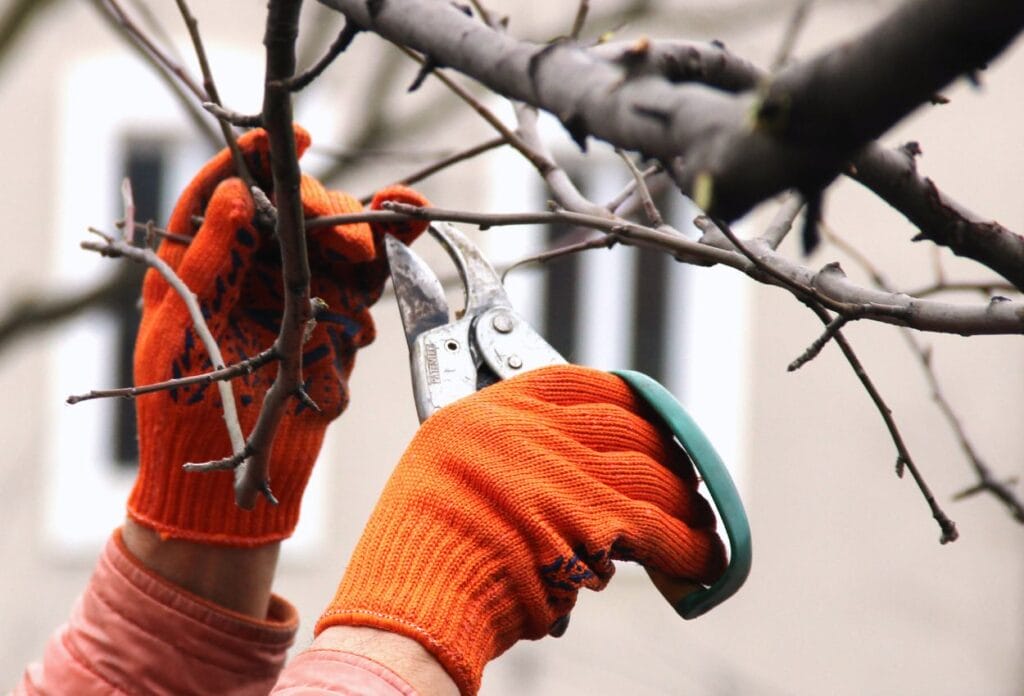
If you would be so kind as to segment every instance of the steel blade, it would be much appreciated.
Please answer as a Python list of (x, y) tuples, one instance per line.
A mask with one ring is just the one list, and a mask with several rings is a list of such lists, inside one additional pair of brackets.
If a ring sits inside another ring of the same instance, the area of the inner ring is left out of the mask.
[(430, 227), (429, 231), (444, 247), (455, 264), (463, 282), (465, 294), (465, 316), (473, 316), (493, 307), (511, 307), (511, 303), (502, 285), (500, 277), (481, 252), (479, 248), (453, 226), (447, 223), (440, 223)]
[(408, 345), (412, 347), (418, 336), (425, 332), (448, 323), (449, 319), (449, 307), (440, 281), (421, 258), (406, 245), (390, 235), (385, 235), (385, 245), (393, 283), (398, 303), (400, 314)]

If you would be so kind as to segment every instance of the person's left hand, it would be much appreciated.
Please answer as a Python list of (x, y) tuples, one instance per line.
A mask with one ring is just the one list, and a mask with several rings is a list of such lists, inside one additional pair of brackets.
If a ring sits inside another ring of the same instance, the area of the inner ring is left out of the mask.
[[(137, 401), (141, 468), (128, 504), (129, 517), (164, 537), (237, 546), (256, 546), (289, 537), (297, 521), (302, 494), (327, 426), (348, 404), (347, 384), (357, 350), (371, 342), (376, 334), (368, 309), (379, 297), (388, 273), (382, 238), (388, 232), (409, 243), (427, 227), (424, 221), (390, 226), (364, 223), (310, 228), (307, 237), (311, 274), (310, 293), (327, 303), (304, 347), (303, 370), (306, 391), (319, 408), (318, 412), (294, 398), (276, 433), (271, 456), (271, 485), (281, 504), (272, 507), (261, 500), (251, 512), (235, 507), (231, 471), (184, 472), (182, 464), (222, 459), (232, 454), (222, 414), (222, 404), (215, 384), (201, 383), (140, 396)], [(167, 227), (173, 234), (192, 238), (190, 243), (165, 238), (158, 252), (196, 296), (227, 365), (249, 359), (273, 345), (278, 332), (284, 292), (277, 239), (256, 227), (254, 203), (243, 181), (233, 176), (230, 155), (224, 150), (203, 167), (183, 193)], [(135, 383), (141, 385), (207, 372), (214, 368), (182, 301), (162, 277), (150, 270), (143, 286), (143, 315), (135, 352)], [(250, 433), (278, 367), (272, 362), (231, 381), (243, 434)], [(308, 218), (361, 211), (361, 204), (346, 193), (325, 190), (317, 180), (304, 175), (300, 186), (304, 212)], [(264, 130), (253, 130), (238, 139), (251, 171), (271, 198), (268, 139)], [(389, 199), (422, 206), (428, 201), (410, 189), (394, 186), (377, 193), (372, 208)], [(299, 155), (309, 145), (309, 135), (295, 128)]]

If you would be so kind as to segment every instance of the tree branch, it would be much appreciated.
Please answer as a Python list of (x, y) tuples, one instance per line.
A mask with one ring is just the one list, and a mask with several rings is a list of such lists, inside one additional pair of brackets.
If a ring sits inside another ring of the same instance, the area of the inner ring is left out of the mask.
[(745, 246), (785, 280), (766, 278), (761, 270), (737, 251), (690, 240), (682, 236), (651, 228), (619, 218), (608, 218), (561, 210), (535, 213), (490, 214), (435, 208), (418, 208), (395, 203), (385, 204), (386, 210), (319, 218), (307, 224), (343, 224), (360, 221), (397, 221), (411, 218), (476, 224), (482, 228), (511, 225), (565, 223), (615, 233), (622, 242), (667, 251), (677, 258), (704, 265), (721, 263), (741, 271), (758, 281), (784, 285), (791, 283), (811, 291), (813, 297), (863, 318), (922, 330), (967, 335), (998, 334), (1018, 334), (1024, 332), (1024, 303), (995, 298), (987, 303), (960, 305), (916, 298), (902, 293), (892, 293), (860, 286), (849, 280), (837, 264), (829, 264), (816, 271), (791, 261), (776, 252), (762, 239), (749, 240)]
[(300, 91), (314, 81), (341, 53), (345, 51), (360, 31), (347, 21), (338, 36), (321, 59), (302, 74), (292, 77), (288, 82), (289, 88), (293, 91)]
[[(218, 346), (207, 325), (195, 296), (176, 275), (173, 269), (150, 249), (133, 246), (126, 241), (109, 238), (102, 243), (86, 241), (81, 244), (83, 249), (91, 250), (110, 257), (124, 256), (147, 265), (157, 270), (185, 303), (197, 334), (201, 340), (215, 369), (223, 369), (224, 361)], [(245, 444), (237, 414), (233, 390), (229, 382), (218, 381), (217, 385), (223, 405), (223, 416), (234, 452), (241, 451)]]
[[(852, 42), (812, 60), (786, 69), (773, 80), (764, 97), (749, 93), (732, 96), (694, 84), (674, 85), (653, 77), (631, 78), (624, 69), (565, 42), (543, 46), (517, 41), (470, 18), (451, 5), (423, 0), (388, 0), (370, 5), (361, 0), (320, 0), (359, 25), (479, 80), (500, 94), (540, 107), (556, 115), (579, 143), (590, 134), (620, 147), (668, 161), (685, 154), (685, 166), (675, 172), (678, 185), (692, 196), (700, 179), (705, 199), (696, 202), (711, 215), (731, 220), (786, 187), (812, 191), (827, 184), (856, 150), (880, 134), (961, 73), (976, 69), (1000, 52), (1024, 26), (1024, 5), (1014, 0), (912, 0)], [(749, 128), (749, 113), (758, 113), (758, 128)], [(893, 79), (891, 65), (901, 65), (898, 79)]]
[(930, 179), (918, 174), (914, 157), (919, 150), (914, 143), (894, 151), (872, 143), (854, 159), (851, 175), (907, 217), (921, 232), (914, 240), (927, 239), (950, 249), (957, 255), (973, 259), (994, 270), (1013, 284), (1018, 290), (1024, 290), (1024, 237), (1007, 229), (994, 220), (986, 220), (976, 215), (942, 193)]
[(201, 90), (197, 91), (197, 85), (182, 67), (176, 63), (162, 51), (146, 36), (123, 10), (115, 0), (91, 0), (94, 7), (100, 15), (154, 71), (158, 77), (170, 91), (212, 150), (219, 149), (220, 139), (201, 109), (197, 107), (196, 100), (203, 100)]
[(295, 72), (295, 49), (301, 0), (270, 0), (264, 42), (266, 49), (266, 74), (262, 117), (269, 139), (273, 189), (277, 211), (275, 232), (280, 244), (284, 294), (284, 307), (279, 334), (275, 342), (280, 358), (278, 373), (264, 400), (258, 419), (245, 445), (244, 456), (234, 456), (236, 504), (250, 510), (261, 492), (271, 503), (276, 502), (270, 490), (270, 457), (276, 432), (290, 399), (304, 393), (302, 374), (302, 343), (306, 325), (313, 317), (309, 293), (310, 275), (300, 193), (300, 176), (294, 136), (290, 82)]
[[(830, 338), (836, 342), (882, 418), (897, 451), (896, 474), (902, 478), (904, 471), (908, 469), (941, 530), (940, 543), (945, 544), (956, 540), (959, 535), (955, 524), (940, 507), (913, 459), (892, 414), (891, 409), (884, 400), (841, 330), (846, 322), (844, 316), (832, 317), (814, 298), (800, 297), (826, 327), (824, 335), (815, 341), (806, 353), (789, 366), (790, 371), (794, 370), (793, 364), (810, 359), (820, 351)], [(738, 239), (726, 225), (720, 225), (719, 231), (756, 266), (765, 272), (774, 273), (774, 269), (770, 269)], [(789, 288), (799, 297), (798, 288)]]
[[(188, 30), (200, 67), (205, 95), (200, 99), (202, 103), (211, 103), (218, 107), (223, 107), (209, 63), (196, 18), (192, 14), (185, 0), (176, 0), (176, 4)], [(251, 188), (256, 185), (239, 147), (230, 122), (227, 118), (215, 113), (224, 140), (231, 154), (237, 176), (247, 183), (247, 188)]]
[(278, 357), (276, 347), (272, 346), (249, 359), (225, 367), (200, 374), (188, 376), (147, 385), (105, 390), (92, 390), (84, 394), (70, 396), (65, 400), (69, 404), (75, 404), (85, 401), (100, 398), (134, 398), (140, 395), (160, 391), (170, 390), (194, 384), (207, 384), (222, 380), (226, 381), (238, 376), (249, 374)]

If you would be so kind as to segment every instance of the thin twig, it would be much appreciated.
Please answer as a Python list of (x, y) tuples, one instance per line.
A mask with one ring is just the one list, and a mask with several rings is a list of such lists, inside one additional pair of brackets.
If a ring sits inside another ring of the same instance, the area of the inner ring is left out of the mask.
[(589, 11), (589, 0), (579, 0), (577, 11), (569, 35), (573, 40), (578, 40), (581, 32), (585, 24)]
[[(395, 183), (406, 185), (412, 185), (429, 177), (444, 169), (506, 144), (507, 142), (504, 136), (499, 136), (443, 158), (399, 179)], [(363, 196), (360, 200), (363, 205), (367, 205), (372, 199), (372, 195)]]
[[(205, 97), (201, 98), (202, 103), (210, 102), (222, 108), (223, 104), (218, 92), (209, 63), (202, 38), (198, 28), (198, 21), (191, 12), (185, 0), (176, 0), (176, 4), (188, 30), (199, 63), (205, 90)], [(225, 143), (230, 151), (237, 175), (246, 182), (248, 189), (257, 184), (248, 169), (243, 155), (239, 147), (230, 123), (227, 119), (218, 117), (218, 121)]]
[(276, 346), (272, 346), (249, 359), (225, 367), (200, 374), (173, 379), (147, 385), (105, 390), (92, 390), (87, 393), (67, 397), (66, 402), (70, 404), (76, 404), (84, 401), (101, 398), (134, 398), (143, 394), (174, 389), (195, 384), (207, 384), (222, 380), (230, 380), (235, 377), (248, 374), (277, 358)]
[[(882, 398), (843, 334), (837, 330), (834, 339), (872, 400), (885, 423), (898, 454), (896, 465), (897, 474), (901, 476), (904, 469), (910, 472), (940, 528), (940, 543), (945, 544), (956, 540), (959, 534), (954, 521), (949, 518), (939, 505), (912, 458), (892, 415), (891, 410)], [(829, 321), (828, 314), (819, 306), (811, 308), (825, 324)]]
[(212, 148), (219, 148), (220, 138), (206, 118), (202, 110), (197, 106), (196, 101), (204, 98), (198, 86), (182, 67), (156, 46), (155, 42), (148, 38), (123, 10), (115, 0), (90, 0), (101, 16), (128, 44), (150, 66), (186, 112), (197, 129)]
[(347, 21), (338, 36), (321, 59), (309, 69), (300, 75), (294, 77), (287, 81), (289, 88), (294, 92), (302, 90), (323, 73), (326, 69), (340, 54), (346, 50), (360, 30), (354, 23)]
[(838, 315), (829, 321), (823, 334), (810, 344), (807, 349), (787, 366), (787, 371), (795, 371), (816, 357), (827, 343), (834, 337), (836, 333), (848, 323), (849, 318), (842, 315)]
[(505, 269), (501, 275), (502, 283), (509, 273), (525, 265), (535, 263), (545, 263), (555, 259), (589, 250), (602, 248), (610, 249), (619, 241), (612, 232), (598, 237), (567, 245), (517, 260)]
[(185, 69), (173, 60), (152, 41), (131, 19), (116, 0), (99, 0), (101, 9), (106, 9), (132, 39), (159, 63), (163, 68), (176, 76), (181, 84), (189, 90), (200, 102), (206, 100), (207, 96), (203, 89)]
[[(545, 171), (551, 167), (552, 163), (539, 157), (534, 150), (526, 145), (520, 136), (507, 126), (489, 109), (478, 99), (467, 90), (438, 69), (434, 68), (429, 72), (439, 80), (451, 91), (469, 106), (503, 136), (505, 140), (530, 161), (532, 165), (540, 171)], [(412, 59), (422, 65), (427, 62), (423, 57), (403, 46), (398, 46), (399, 50)]]
[[(930, 389), (933, 400), (946, 420), (967, 459), (978, 477), (978, 483), (953, 496), (956, 501), (981, 492), (989, 492), (1005, 505), (1015, 519), (1024, 523), (1024, 504), (1011, 489), (1009, 483), (997, 480), (972, 443), (960, 419), (945, 394), (934, 368), (931, 350), (923, 346), (911, 330), (901, 327), (901, 334), (921, 367)], [(870, 275), (874, 283), (881, 288), (892, 291), (892, 286), (880, 271), (867, 256), (828, 227), (822, 227), (826, 238), (852, 258)], [(940, 279), (939, 284), (946, 282)]]
[[(616, 233), (623, 242), (668, 252), (677, 260), (706, 266), (720, 263), (740, 271), (760, 282), (770, 282), (784, 287), (813, 288), (830, 303), (857, 317), (924, 330), (968, 335), (1021, 333), (1024, 303), (1005, 301), (973, 305), (957, 305), (913, 298), (897, 293), (887, 293), (853, 284), (836, 264), (829, 264), (816, 272), (786, 259), (758, 240), (751, 242), (761, 256), (762, 266), (754, 264), (722, 235), (723, 244), (697, 242), (677, 233), (671, 233), (610, 215), (597, 216), (559, 209), (544, 212), (492, 214), (432, 207), (418, 207), (388, 201), (381, 210), (318, 218), (307, 223), (311, 226), (347, 224), (357, 222), (399, 222), (411, 219), (470, 223), (482, 229), (499, 226), (562, 223)], [(764, 272), (762, 265), (770, 266), (779, 279)]]
[[(610, 212), (614, 213), (636, 192), (637, 182), (634, 178), (624, 186), (622, 190), (605, 204), (605, 208)], [(663, 171), (661, 164), (655, 164), (644, 169), (641, 173), (641, 175), (645, 181), (649, 178)]]
[[(134, 229), (137, 231), (143, 231), (161, 238), (169, 239), (178, 243), (187, 244), (191, 243), (192, 237), (171, 232), (163, 228), (155, 226), (154, 221), (150, 220), (145, 223), (134, 222)], [(119, 229), (123, 229), (127, 223), (123, 220), (115, 222), (115, 226)]]
[[(170, 266), (151, 249), (137, 247), (122, 239), (110, 239), (103, 243), (86, 241), (81, 243), (83, 249), (92, 250), (109, 257), (124, 256), (143, 263), (155, 269), (181, 298), (187, 308), (195, 330), (204, 345), (214, 369), (223, 369), (224, 363), (219, 347), (206, 322), (196, 296), (181, 280)], [(238, 452), (243, 448), (245, 443), (238, 417), (232, 388), (229, 382), (219, 381), (217, 385), (223, 405), (223, 416), (234, 452)], [(134, 206), (129, 204), (131, 196), (129, 186), (125, 186), (126, 197), (126, 226), (134, 228), (133, 210)]]
[(203, 108), (219, 120), (241, 128), (254, 128), (262, 126), (262, 118), (260, 114), (243, 114), (226, 108), (216, 103), (207, 101), (202, 104)]
[(946, 292), (976, 292), (986, 297), (990, 297), (1001, 294), (1008, 295), (1020, 294), (1020, 290), (1010, 283), (995, 281), (961, 281), (957, 282), (949, 281), (939, 281), (907, 292), (910, 296), (919, 297), (925, 297)]
[[(832, 338), (840, 348), (855, 374), (861, 382), (882, 418), (897, 451), (896, 471), (901, 478), (905, 469), (910, 472), (941, 530), (940, 543), (944, 544), (958, 539), (958, 532), (955, 524), (940, 507), (907, 448), (890, 409), (873, 383), (856, 354), (838, 326), (832, 332)], [(770, 269), (743, 244), (726, 225), (718, 223), (720, 230), (740, 252), (763, 271), (770, 274), (775, 273), (774, 269)], [(833, 323), (834, 319), (823, 306), (812, 297), (797, 295), (810, 308), (827, 327)]]
[(805, 24), (813, 0), (801, 0), (794, 9), (786, 28), (781, 42), (771, 65), (772, 72), (779, 70), (788, 63), (793, 51), (797, 39)]
[(627, 153), (617, 147), (615, 151), (627, 166), (633, 178), (636, 193), (640, 198), (644, 212), (651, 226), (656, 227), (660, 227), (665, 223), (654, 202), (645, 180), (643, 174), (634, 163)]

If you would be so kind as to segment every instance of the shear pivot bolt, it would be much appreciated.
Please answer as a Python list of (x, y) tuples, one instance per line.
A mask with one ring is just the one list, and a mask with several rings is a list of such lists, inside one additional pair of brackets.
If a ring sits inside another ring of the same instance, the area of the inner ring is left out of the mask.
[(510, 368), (515, 369), (519, 369), (524, 365), (520, 357), (516, 355), (513, 355), (508, 358), (507, 363)]
[(514, 329), (512, 318), (507, 314), (502, 313), (494, 316), (492, 320), (492, 325), (495, 330), (503, 334), (508, 334)]

